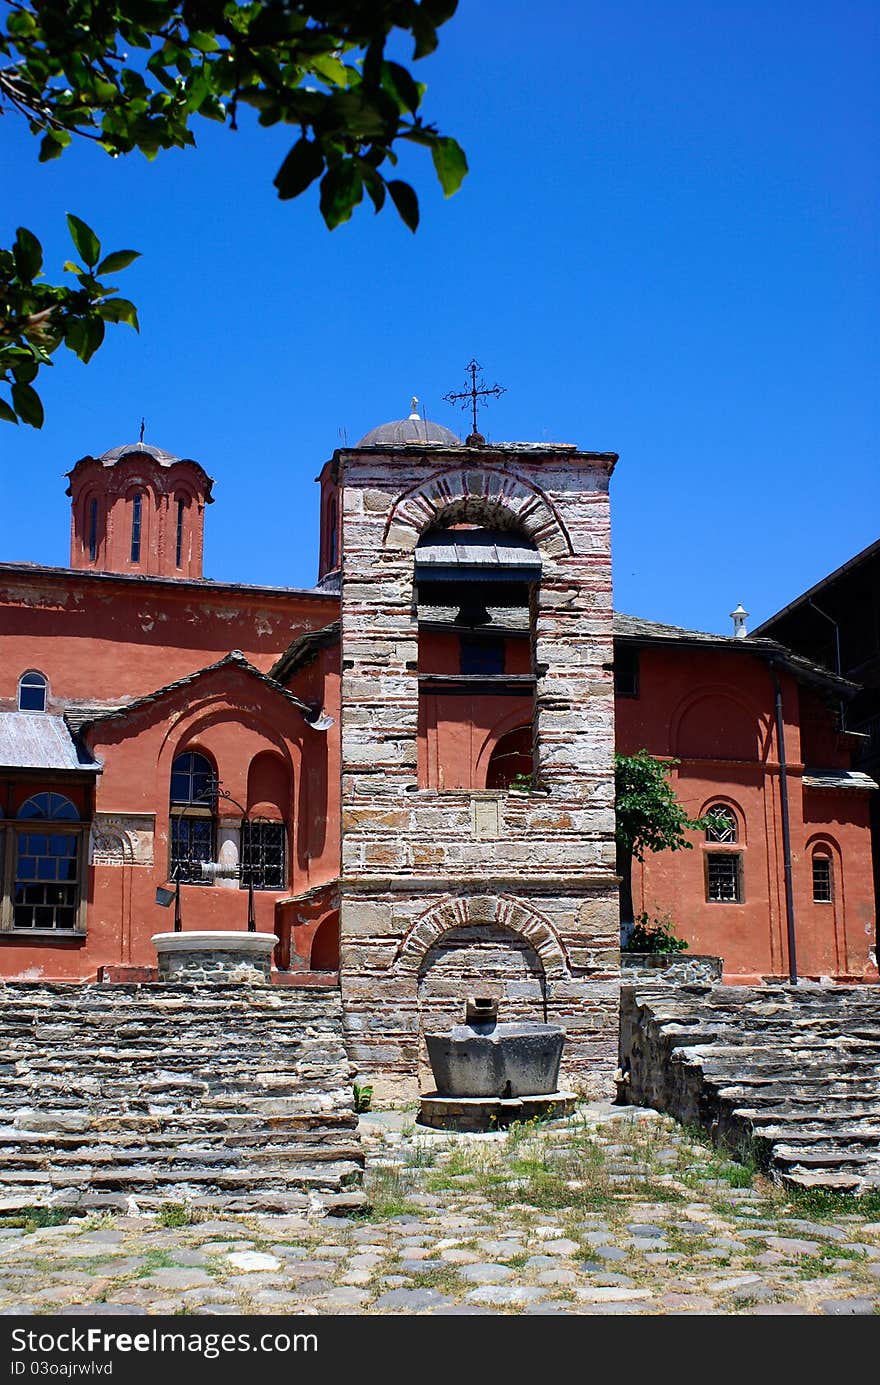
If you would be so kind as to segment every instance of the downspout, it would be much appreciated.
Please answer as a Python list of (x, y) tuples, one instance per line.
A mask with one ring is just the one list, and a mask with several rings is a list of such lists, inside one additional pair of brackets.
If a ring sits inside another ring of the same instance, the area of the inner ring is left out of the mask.
[(782, 693), (776, 663), (771, 659), (770, 664), (774, 676), (776, 728), (780, 773), (780, 792), (782, 817), (784, 871), (789, 969), (789, 983), (797, 985), (797, 962), (792, 867), (787, 770), (784, 731)]

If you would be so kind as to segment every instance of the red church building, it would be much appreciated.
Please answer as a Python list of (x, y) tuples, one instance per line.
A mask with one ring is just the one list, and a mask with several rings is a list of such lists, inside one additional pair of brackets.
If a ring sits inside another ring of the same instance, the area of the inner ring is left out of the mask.
[[(393, 701), (400, 676), (417, 683), (417, 744), (409, 787), (436, 803), (457, 804), (473, 841), (493, 840), (492, 888), (511, 895), (500, 866), (508, 821), (528, 813), (507, 844), (513, 860), (528, 860), (528, 832), (576, 865), (580, 842), (595, 905), (614, 896), (609, 772), (597, 773), (588, 815), (553, 799), (554, 769), (565, 761), (566, 726), (611, 765), (602, 709), (613, 701), (617, 749), (669, 758), (677, 794), (693, 817), (713, 811), (713, 829), (693, 836), (693, 850), (652, 856), (634, 877), (635, 909), (670, 918), (693, 952), (721, 955), (729, 982), (788, 975), (792, 929), (801, 976), (875, 980), (876, 921), (870, 862), (869, 809), (874, 780), (851, 766), (852, 745), (839, 712), (858, 687), (769, 639), (715, 636), (615, 615), (612, 656), (597, 621), (611, 615), (606, 523), (596, 507), (617, 458), (526, 444), (489, 448), (412, 415), (336, 452), (321, 473), (319, 584), (308, 590), (208, 581), (202, 576), (205, 511), (213, 482), (200, 465), (140, 442), (79, 460), (70, 472), (71, 532), (69, 567), (0, 563), (0, 975), (6, 978), (146, 980), (156, 960), (150, 937), (172, 926), (164, 905), (176, 889), (183, 928), (243, 929), (252, 887), (257, 929), (276, 933), (275, 977), (302, 984), (329, 982), (340, 972), (340, 893), (358, 888), (372, 910), (389, 907), (354, 878), (380, 867), (416, 883), (441, 867), (450, 890), (442, 817), (422, 819), (401, 866), (399, 841), (413, 826), (397, 798), (384, 809), (369, 801), (372, 840), (359, 846), (359, 798), (349, 792), (358, 731), (381, 714), (343, 695), (348, 638), (367, 648), (383, 581), (398, 594), (382, 614), (384, 639), (400, 639), (393, 659), (374, 650), (371, 675)], [(362, 538), (371, 512), (390, 508), (380, 482), (364, 481), (375, 458), (392, 469), (399, 457), (439, 493), (432, 522), (418, 495), (390, 513), (385, 532), (413, 532), (393, 553), (376, 555), (370, 593), (358, 589), (372, 558)], [(343, 932), (341, 971), (381, 955), (381, 939)], [(566, 660), (579, 667), (592, 640), (598, 652), (581, 693), (566, 693)], [(542, 467), (563, 476), (570, 457), (588, 479), (538, 490)], [(578, 561), (580, 617), (564, 626), (567, 575)], [(613, 949), (582, 964), (605, 977), (614, 975)], [(238, 879), (205, 875), (211, 861), (238, 871)], [(483, 503), (467, 498), (479, 463)], [(551, 728), (536, 759), (536, 724)], [(353, 749), (341, 753), (344, 709)], [(566, 956), (577, 971), (577, 939), (568, 938)], [(400, 584), (399, 550), (413, 566)], [(564, 548), (580, 522), (587, 537)]]

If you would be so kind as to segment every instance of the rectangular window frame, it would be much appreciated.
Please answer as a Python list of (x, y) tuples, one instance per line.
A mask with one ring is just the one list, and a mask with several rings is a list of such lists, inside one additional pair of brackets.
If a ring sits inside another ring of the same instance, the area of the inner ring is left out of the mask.
[[(248, 888), (251, 863), (256, 856), (254, 887), (255, 891), (282, 893), (287, 891), (288, 849), (286, 824), (278, 819), (255, 819), (242, 822), (240, 855), (241, 871), (239, 883), (240, 890)], [(281, 860), (280, 883), (266, 883), (274, 863), (267, 864), (267, 858), (277, 851), (277, 840), (280, 836)], [(276, 837), (276, 845), (266, 839)]]
[[(832, 859), (830, 855), (817, 852), (812, 855), (812, 894), (813, 902), (817, 904), (834, 904), (834, 875)], [(821, 864), (825, 869), (817, 875), (817, 867)], [(819, 876), (824, 874), (826, 878), (820, 881)], [(822, 889), (827, 889), (827, 893), (822, 893)]]
[(132, 516), (130, 558), (131, 564), (140, 564), (142, 517), (142, 497), (139, 493), (132, 498)]
[[(188, 867), (185, 873), (181, 873), (179, 877), (181, 885), (212, 886), (214, 882), (201, 876), (199, 867), (202, 861), (217, 861), (217, 823), (213, 810), (196, 805), (170, 812), (169, 831), (168, 879), (174, 881), (177, 877), (175, 873), (181, 861)], [(178, 822), (182, 823), (207, 822), (210, 828), (210, 841), (207, 856), (194, 856), (191, 850), (184, 855), (177, 852), (176, 827)]]
[(615, 652), (613, 666), (614, 693), (615, 697), (637, 699), (640, 695), (640, 657), (638, 649), (630, 650), (619, 647)]
[[(86, 935), (88, 896), (87, 888), (89, 823), (66, 821), (29, 820), (10, 819), (0, 822), (0, 867), (2, 874), (0, 881), (0, 937), (14, 937), (19, 940), (80, 938)], [(76, 857), (77, 869), (73, 927), (28, 927), (15, 925), (15, 882), (18, 841), (19, 837), (36, 832), (43, 833), (59, 832), (77, 837)]]
[[(705, 851), (704, 861), (705, 883), (705, 899), (707, 904), (737, 905), (745, 903), (743, 859), (741, 851)], [(733, 898), (712, 894), (712, 868), (714, 863), (721, 865), (722, 861), (727, 867), (730, 862), (733, 866), (733, 878), (735, 893)]]

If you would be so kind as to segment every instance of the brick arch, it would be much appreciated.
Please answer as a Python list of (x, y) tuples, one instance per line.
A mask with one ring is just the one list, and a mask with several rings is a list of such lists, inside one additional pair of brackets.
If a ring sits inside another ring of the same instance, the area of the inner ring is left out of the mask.
[(570, 970), (564, 948), (547, 920), (530, 906), (508, 895), (450, 896), (430, 907), (416, 922), (401, 943), (394, 960), (395, 969), (412, 974), (417, 973), (429, 949), (450, 930), (472, 925), (495, 925), (524, 938), (536, 953), (548, 978), (558, 979), (570, 975)]
[(568, 533), (556, 509), (543, 493), (528, 481), (509, 472), (485, 466), (438, 472), (403, 494), (396, 500), (387, 522), (383, 542), (398, 548), (413, 551), (421, 534), (434, 525), (464, 521), (479, 522), (502, 528), (515, 529), (530, 538), (545, 555), (555, 558), (572, 554), (573, 549)]

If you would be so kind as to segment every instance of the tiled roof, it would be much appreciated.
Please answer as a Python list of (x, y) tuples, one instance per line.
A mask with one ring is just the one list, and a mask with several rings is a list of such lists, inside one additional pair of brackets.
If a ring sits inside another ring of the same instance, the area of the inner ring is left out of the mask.
[(50, 771), (100, 771), (101, 767), (87, 752), (79, 750), (62, 716), (33, 712), (10, 711), (0, 713), (0, 767), (7, 769), (38, 769)]
[(684, 646), (700, 646), (760, 657), (776, 662), (801, 681), (821, 685), (827, 689), (835, 690), (840, 696), (852, 696), (859, 690), (859, 685), (837, 675), (790, 650), (775, 640), (761, 637), (744, 639), (694, 630), (652, 621), (615, 612), (613, 619), (613, 633), (615, 638), (641, 643), (674, 643)]
[(338, 643), (341, 631), (341, 621), (337, 620), (318, 630), (308, 632), (296, 638), (288, 647), (271, 668), (268, 677), (283, 684), (299, 669), (305, 666), (315, 658), (321, 649), (326, 648)]
[(830, 790), (853, 790), (872, 791), (878, 788), (877, 783), (868, 775), (860, 771), (846, 770), (829, 770), (805, 769), (803, 775), (803, 784), (807, 787)]

